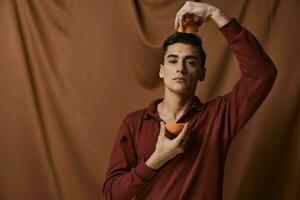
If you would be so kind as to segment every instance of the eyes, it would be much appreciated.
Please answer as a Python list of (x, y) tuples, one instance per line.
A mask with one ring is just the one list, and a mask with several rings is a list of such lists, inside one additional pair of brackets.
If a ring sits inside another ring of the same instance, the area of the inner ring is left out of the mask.
[(172, 64), (176, 64), (177, 62), (177, 60), (168, 60), (168, 63)]
[[(198, 65), (196, 64), (198, 64), (196, 59), (188, 59), (184, 60), (185, 67), (186, 66), (190, 66), (194, 67)], [(176, 59), (169, 59), (167, 62), (172, 65), (173, 65), (177, 64), (178, 60)]]

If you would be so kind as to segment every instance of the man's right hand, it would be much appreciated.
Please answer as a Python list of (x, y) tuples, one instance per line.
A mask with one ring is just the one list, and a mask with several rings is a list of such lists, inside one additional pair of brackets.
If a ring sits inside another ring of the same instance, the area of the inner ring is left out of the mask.
[(171, 140), (166, 137), (165, 134), (166, 131), (165, 126), (163, 122), (160, 122), (160, 131), (156, 145), (155, 151), (154, 152), (146, 162), (146, 165), (151, 168), (156, 170), (157, 169), (158, 169), (164, 164), (168, 161), (175, 157), (177, 155), (184, 152), (184, 147), (190, 135), (189, 122), (185, 123), (184, 127), (182, 130), (175, 139)]
[(183, 30), (184, 18), (187, 15), (192, 15), (194, 19), (196, 16), (196, 22), (197, 20), (198, 24), (203, 24), (201, 23), (211, 20), (209, 19), (213, 19), (220, 28), (229, 22), (231, 18), (218, 8), (214, 6), (207, 3), (190, 1), (186, 1), (184, 5), (177, 13), (175, 19), (175, 29), (176, 31), (179, 27), (179, 30)]

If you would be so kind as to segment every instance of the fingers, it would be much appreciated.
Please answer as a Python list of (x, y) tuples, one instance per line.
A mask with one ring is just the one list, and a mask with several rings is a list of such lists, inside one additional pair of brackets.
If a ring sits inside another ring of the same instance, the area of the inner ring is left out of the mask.
[(189, 13), (191, 4), (191, 2), (187, 1), (183, 6), (177, 13), (175, 19), (175, 29), (177, 30), (179, 27), (179, 31), (183, 31), (183, 27), (184, 23), (183, 21), (184, 19), (184, 15)]
[(176, 31), (178, 28), (178, 18), (176, 14), (175, 20), (175, 24), (174, 25)]
[(210, 19), (209, 14), (211, 12), (209, 12), (211, 5), (204, 3), (191, 1), (187, 1), (184, 5), (177, 13), (175, 19), (175, 29), (179, 31), (183, 31), (184, 24), (185, 18), (186, 15), (190, 15), (193, 16), (193, 21), (197, 22), (198, 25), (200, 25), (204, 22), (208, 21)]
[(188, 14), (183, 15), (179, 14), (176, 18), (175, 21), (176, 21), (176, 25), (175, 29), (180, 32), (183, 32), (187, 22), (186, 23), (186, 18), (190, 15)]
[(183, 31), (184, 30), (183, 25), (183, 15), (181, 15), (178, 17), (179, 19), (178, 18), (179, 22), (179, 27), (180, 31)]
[(180, 144), (181, 143), (186, 139), (189, 131), (189, 122), (188, 122), (186, 123), (185, 123), (184, 127), (180, 133), (179, 134), (174, 140)]
[(181, 31), (183, 30), (183, 15), (179, 12), (181, 11), (179, 11), (176, 16), (175, 21), (175, 29)]
[(188, 10), (187, 8), (189, 4), (188, 3), (187, 1), (182, 8), (177, 12), (175, 19), (175, 29), (177, 30), (179, 27), (179, 31), (183, 31), (183, 25), (184, 15), (187, 14)]

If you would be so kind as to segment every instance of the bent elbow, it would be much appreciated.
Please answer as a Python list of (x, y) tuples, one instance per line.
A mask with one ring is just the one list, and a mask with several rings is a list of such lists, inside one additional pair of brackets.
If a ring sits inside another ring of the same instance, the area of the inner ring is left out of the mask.
[(278, 72), (277, 68), (274, 66), (269, 70), (268, 76), (269, 78), (268, 79), (273, 82), (275, 82)]

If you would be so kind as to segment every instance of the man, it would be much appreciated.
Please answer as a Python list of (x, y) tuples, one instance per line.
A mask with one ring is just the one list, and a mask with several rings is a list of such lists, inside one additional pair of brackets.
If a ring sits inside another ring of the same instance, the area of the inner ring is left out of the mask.
[[(188, 1), (176, 15), (175, 24), (176, 29), (183, 30), (184, 18), (187, 14), (197, 16), (199, 23), (212, 20), (218, 25), (220, 31), (224, 36), (238, 61), (241, 72), (241, 77), (232, 90), (224, 96), (220, 96), (204, 104), (194, 95), (198, 81), (204, 80), (205, 74), (205, 54), (202, 49), (200, 38), (192, 34), (182, 33), (176, 33), (168, 38), (164, 43), (164, 62), (160, 67), (159, 75), (164, 81), (165, 88), (164, 98), (153, 101), (147, 108), (130, 113), (125, 117), (118, 133), (103, 188), (104, 199), (120, 199), (124, 200), (137, 199), (164, 200), (222, 200), (222, 187), (225, 161), (228, 148), (233, 139), (262, 103), (273, 86), (277, 73), (276, 68), (253, 35), (239, 24), (234, 18), (230, 18), (219, 9), (209, 4)], [(165, 124), (170, 122), (185, 123), (184, 128), (175, 139), (168, 139), (165, 135)]]

